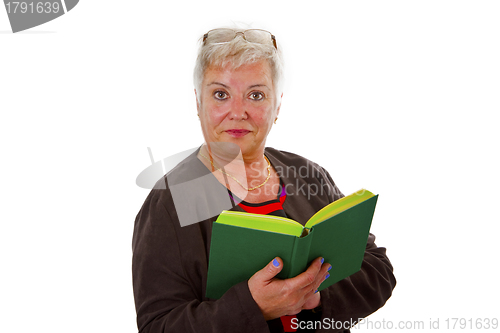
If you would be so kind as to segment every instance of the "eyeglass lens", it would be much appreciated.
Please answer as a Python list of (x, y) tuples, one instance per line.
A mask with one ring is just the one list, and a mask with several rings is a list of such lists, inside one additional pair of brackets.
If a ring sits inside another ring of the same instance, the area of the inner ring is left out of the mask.
[(277, 49), (275, 37), (269, 32), (264, 30), (256, 29), (251, 29), (241, 32), (237, 32), (231, 29), (214, 29), (205, 34), (203, 40), (204, 41), (210, 36), (211, 42), (218, 43), (224, 43), (232, 41), (237, 35), (243, 35), (244, 39), (249, 42), (253, 43), (257, 43), (264, 44), (268, 42), (271, 37), (273, 44)]

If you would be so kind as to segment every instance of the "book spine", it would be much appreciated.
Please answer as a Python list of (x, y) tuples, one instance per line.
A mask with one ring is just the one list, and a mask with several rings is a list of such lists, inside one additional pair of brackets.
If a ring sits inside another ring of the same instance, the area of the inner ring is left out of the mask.
[(298, 236), (295, 240), (292, 252), (291, 261), (291, 266), (289, 272), (289, 278), (294, 277), (305, 271), (307, 268), (309, 263), (308, 262), (309, 252), (314, 234), (313, 230), (311, 230), (308, 235), (298, 238)]

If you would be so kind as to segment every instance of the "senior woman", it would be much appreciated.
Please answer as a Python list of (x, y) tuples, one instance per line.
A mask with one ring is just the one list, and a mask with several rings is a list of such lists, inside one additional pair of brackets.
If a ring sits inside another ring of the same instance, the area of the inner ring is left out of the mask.
[[(232, 287), (219, 299), (206, 298), (205, 293), (212, 224), (223, 209), (286, 216), (303, 224), (318, 210), (343, 196), (326, 170), (314, 163), (298, 155), (266, 147), (266, 139), (280, 112), (283, 70), (281, 51), (274, 35), (264, 30), (214, 29), (203, 36), (197, 60), (194, 77), (198, 114), (205, 143), (168, 173), (150, 193), (136, 218), (133, 239), (133, 282), (139, 332), (283, 332), (287, 316), (297, 315), (293, 325), (299, 326), (300, 321), (314, 323), (317, 332), (349, 331), (347, 323), (353, 323), (382, 307), (391, 294), (396, 282), (384, 248), (376, 247), (372, 233), (368, 239), (363, 263), (360, 271), (320, 292), (315, 292), (320, 283), (329, 276), (328, 271), (336, 268), (319, 258), (314, 260), (305, 272), (293, 278), (284, 280), (275, 278), (284, 266), (280, 257), (268, 258), (269, 263), (249, 279)], [(318, 327), (318, 321), (329, 324)], [(342, 327), (331, 323), (342, 322)]]

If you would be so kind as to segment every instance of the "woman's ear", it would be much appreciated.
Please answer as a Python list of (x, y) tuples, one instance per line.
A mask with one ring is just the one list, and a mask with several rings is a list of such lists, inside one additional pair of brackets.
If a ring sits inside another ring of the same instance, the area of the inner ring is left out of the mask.
[(198, 98), (196, 89), (194, 89), (196, 101), (197, 109), (199, 115), (200, 108), (199, 101), (199, 100)]
[(277, 116), (279, 115), (279, 113), (281, 106), (281, 102), (283, 95), (283, 93), (282, 93), (279, 99), (278, 104), (276, 117)]

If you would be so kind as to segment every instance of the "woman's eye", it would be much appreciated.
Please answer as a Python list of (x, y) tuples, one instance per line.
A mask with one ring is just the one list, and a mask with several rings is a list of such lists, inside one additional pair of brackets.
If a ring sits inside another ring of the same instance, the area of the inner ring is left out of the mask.
[(222, 91), (216, 91), (214, 94), (215, 98), (221, 100), (227, 99), (228, 98), (228, 94), (226, 92)]
[(264, 94), (260, 92), (252, 92), (250, 95), (250, 99), (255, 100), (260, 100), (264, 99)]

